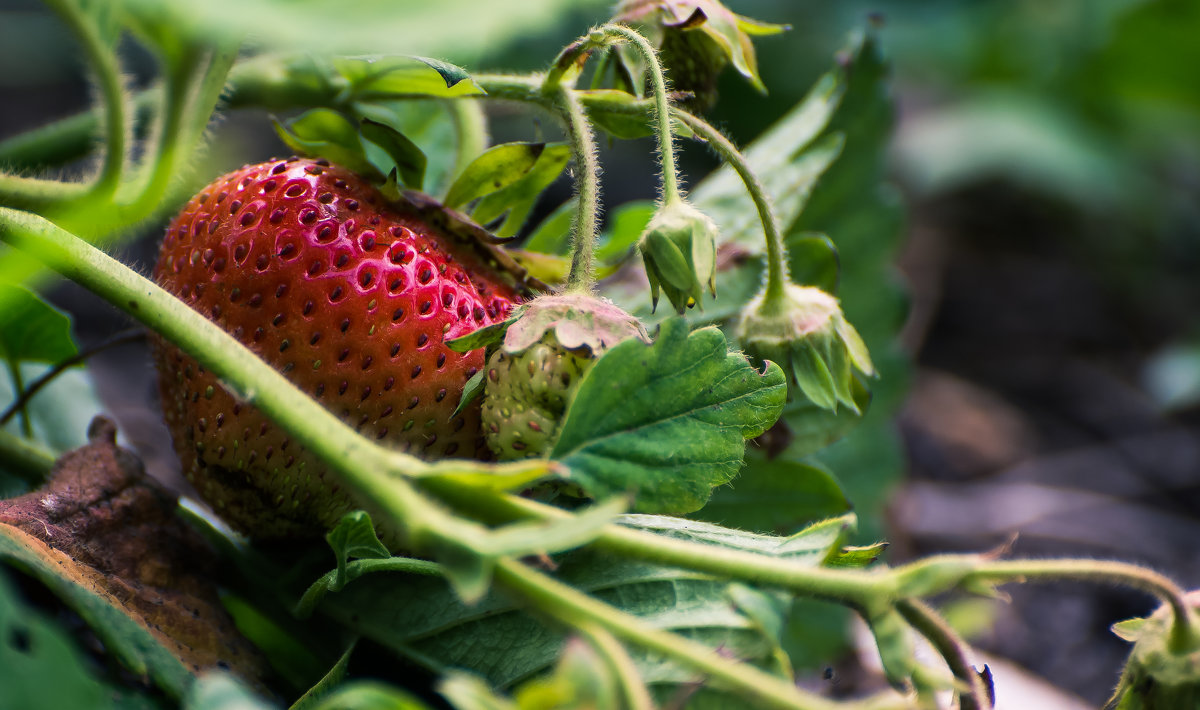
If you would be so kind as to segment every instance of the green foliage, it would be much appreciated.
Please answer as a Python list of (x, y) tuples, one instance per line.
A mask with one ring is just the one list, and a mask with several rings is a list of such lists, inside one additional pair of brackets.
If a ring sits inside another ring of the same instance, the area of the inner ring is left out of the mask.
[(41, 362), (54, 364), (67, 359), (76, 354), (77, 350), (70, 333), (71, 322), (68, 317), (26, 289), (0, 283), (0, 357), (11, 365), (22, 362)]
[[(648, 512), (690, 512), (703, 506), (713, 487), (728, 482), (738, 471), (746, 439), (759, 435), (777, 418), (786, 393), (782, 372), (772, 364), (765, 374), (758, 373), (741, 355), (729, 353), (723, 335), (716, 329), (700, 329), (689, 334), (685, 321), (674, 319), (664, 322), (655, 343), (650, 346), (630, 339), (608, 350), (585, 375), (568, 410), (551, 457), (570, 466), (573, 480), (592, 496), (602, 497), (615, 493), (636, 492), (636, 509)], [(696, 382), (708, 383), (698, 390)]]

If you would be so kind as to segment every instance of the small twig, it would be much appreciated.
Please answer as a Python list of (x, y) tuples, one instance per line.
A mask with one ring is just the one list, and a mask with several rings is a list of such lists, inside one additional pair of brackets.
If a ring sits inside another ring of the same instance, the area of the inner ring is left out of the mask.
[(34, 395), (67, 369), (101, 352), (110, 348), (143, 340), (147, 336), (142, 329), (130, 329), (121, 332), (110, 338), (89, 348), (79, 352), (75, 355), (60, 362), (32, 382), (20, 392), (16, 400), (5, 410), (0, 415), (0, 426), (11, 420), (17, 412), (23, 410)]

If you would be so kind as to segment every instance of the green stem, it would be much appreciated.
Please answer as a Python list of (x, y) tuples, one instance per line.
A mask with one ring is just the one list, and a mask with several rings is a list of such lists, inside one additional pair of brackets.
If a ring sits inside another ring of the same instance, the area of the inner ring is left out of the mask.
[[(614, 524), (604, 528), (591, 544), (594, 549), (665, 566), (681, 568), (793, 591), (807, 596), (864, 607), (884, 603), (895, 597), (896, 579), (885, 571), (856, 571), (803, 565), (785, 559), (677, 539), (620, 525)], [(519, 496), (481, 493), (478, 489), (450, 479), (425, 479), (422, 486), (457, 509), (472, 513), (485, 522), (496, 524), (526, 519), (546, 521), (569, 517), (569, 512)]]
[(742, 180), (756, 208), (763, 227), (767, 249), (767, 276), (762, 307), (765, 315), (773, 315), (783, 303), (785, 288), (789, 281), (788, 272), (788, 260), (786, 246), (764, 185), (753, 171), (746, 158), (723, 133), (702, 119), (676, 107), (672, 107), (672, 115), (708, 143), (719, 156), (732, 167)]
[(1128, 563), (1099, 560), (1003, 560), (982, 562), (968, 576), (973, 579), (985, 582), (1061, 580), (1074, 580), (1095, 583), (1121, 585), (1142, 591), (1158, 598), (1173, 609), (1173, 621), (1168, 646), (1171, 651), (1181, 653), (1191, 652), (1200, 648), (1200, 631), (1194, 610), (1186, 598), (1185, 593), (1173, 580), (1155, 571)]
[(27, 408), (26, 392), (19, 362), (13, 359), (7, 359), (6, 363), (13, 386), (14, 396), (14, 403), (13, 407), (20, 415), (20, 424), (23, 435), (27, 438), (33, 438), (32, 425)]
[(841, 705), (798, 689), (793, 683), (748, 665), (732, 662), (713, 649), (675, 634), (650, 627), (634, 616), (616, 609), (556, 580), (513, 560), (505, 558), (496, 563), (495, 576), (505, 587), (518, 593), (538, 610), (570, 628), (585, 622), (601, 626), (619, 638), (683, 663), (707, 676), (721, 687), (737, 690), (740, 697), (757, 707), (796, 710), (833, 710)]
[(671, 204), (680, 200), (674, 146), (669, 100), (667, 94), (664, 73), (656, 51), (642, 35), (627, 26), (613, 24), (600, 27), (599, 31), (609, 36), (619, 38), (635, 46), (642, 55), (647, 64), (654, 92), (655, 114), (662, 172), (662, 198), (664, 204)]
[(576, 197), (577, 209), (573, 233), (572, 261), (567, 283), (567, 291), (591, 295), (595, 288), (594, 250), (598, 235), (599, 183), (599, 168), (593, 131), (572, 89), (560, 85), (557, 90), (556, 101), (566, 125), (578, 176), (576, 183)]
[(31, 488), (35, 488), (43, 483), (53, 467), (55, 460), (54, 455), (25, 438), (20, 437), (0, 427), (0, 462), (5, 463), (5, 469), (25, 481)]
[(120, 184), (126, 156), (127, 130), (125, 111), (126, 105), (117, 57), (113, 47), (101, 37), (98, 23), (82, 14), (77, 3), (60, 0), (48, 0), (51, 7), (75, 33), (83, 45), (89, 68), (94, 72), (102, 96), (104, 111), (105, 144), (104, 159), (101, 170), (90, 190), (90, 195), (99, 198), (108, 198)]
[(966, 688), (960, 692), (959, 710), (985, 710), (992, 707), (988, 692), (978, 672), (972, 667), (968, 654), (969, 647), (940, 615), (925, 603), (916, 599), (904, 599), (896, 602), (896, 608), (909, 624), (926, 638), (943, 658), (953, 674)]
[(653, 701), (636, 665), (625, 649), (613, 635), (601, 626), (585, 623), (576, 625), (576, 629), (605, 661), (620, 687), (622, 707), (625, 710), (654, 710)]

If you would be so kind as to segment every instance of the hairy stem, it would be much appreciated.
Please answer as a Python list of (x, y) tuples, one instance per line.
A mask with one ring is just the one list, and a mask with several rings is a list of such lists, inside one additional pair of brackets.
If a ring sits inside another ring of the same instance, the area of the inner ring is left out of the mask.
[(50, 0), (48, 4), (66, 23), (81, 41), (89, 67), (94, 74), (100, 88), (103, 104), (105, 148), (101, 170), (90, 190), (91, 196), (104, 199), (114, 193), (120, 183), (125, 163), (128, 131), (125, 114), (126, 104), (119, 66), (114, 47), (102, 37), (97, 23), (90, 18), (85, 17), (76, 3), (62, 0)]
[(764, 232), (767, 250), (767, 275), (763, 305), (764, 309), (775, 307), (783, 301), (785, 287), (788, 282), (788, 260), (786, 247), (764, 185), (753, 171), (745, 157), (723, 133), (702, 119), (674, 106), (671, 111), (673, 116), (687, 126), (698, 136), (707, 142), (718, 155), (733, 168), (742, 180), (757, 210)]
[(680, 200), (669, 99), (667, 95), (664, 73), (656, 51), (642, 35), (629, 27), (617, 24), (602, 26), (599, 31), (610, 37), (618, 38), (635, 46), (646, 61), (654, 93), (656, 129), (662, 167), (662, 199), (664, 204), (670, 204)]
[(511, 559), (502, 559), (497, 562), (494, 576), (507, 588), (517, 592), (539, 610), (570, 628), (584, 622), (600, 625), (619, 638), (678, 661), (702, 673), (722, 687), (733, 689), (756, 707), (796, 710), (832, 710), (841, 706), (836, 703), (800, 690), (790, 682), (750, 666), (731, 662), (715, 650), (671, 633), (649, 627), (636, 617), (611, 607), (577, 590)]
[(896, 608), (909, 624), (929, 641), (942, 657), (953, 674), (965, 687), (960, 693), (959, 710), (988, 710), (992, 705), (988, 691), (980, 675), (972, 666), (969, 659), (969, 647), (936, 611), (920, 600), (905, 599), (896, 602)]
[(969, 576), (984, 582), (1062, 580), (1074, 580), (1095, 583), (1120, 585), (1139, 590), (1156, 597), (1172, 608), (1173, 618), (1168, 648), (1174, 652), (1189, 652), (1200, 648), (1200, 628), (1197, 624), (1195, 612), (1185, 597), (1185, 592), (1174, 581), (1159, 573), (1130, 563), (1099, 560), (1044, 559), (1040, 560), (1004, 560), (983, 562)]
[(577, 172), (576, 187), (577, 212), (574, 222), (572, 260), (567, 283), (567, 291), (591, 295), (595, 289), (594, 249), (598, 234), (599, 188), (599, 168), (593, 131), (572, 89), (559, 85), (555, 98), (565, 122)]

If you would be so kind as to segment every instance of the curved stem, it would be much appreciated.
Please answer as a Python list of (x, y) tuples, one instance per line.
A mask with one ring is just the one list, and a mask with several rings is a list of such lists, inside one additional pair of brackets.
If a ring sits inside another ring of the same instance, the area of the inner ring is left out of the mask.
[(753, 171), (745, 157), (723, 133), (702, 119), (676, 107), (671, 108), (672, 115), (708, 143), (719, 156), (729, 164), (742, 180), (757, 210), (764, 232), (767, 250), (767, 275), (763, 308), (767, 309), (781, 303), (788, 280), (788, 262), (786, 246), (764, 185)]
[(732, 663), (713, 649), (675, 634), (650, 627), (633, 615), (618, 610), (554, 579), (508, 558), (497, 561), (495, 578), (506, 587), (519, 593), (539, 610), (570, 628), (584, 622), (597, 624), (622, 639), (681, 662), (701, 672), (724, 687), (734, 689), (755, 707), (782, 708), (792, 710), (834, 710), (841, 705), (801, 690), (789, 681), (744, 664)]
[(674, 139), (671, 123), (670, 106), (666, 90), (664, 73), (655, 50), (641, 34), (630, 28), (623, 25), (611, 24), (602, 27), (598, 30), (608, 36), (619, 38), (635, 46), (642, 55), (647, 64), (654, 92), (655, 114), (657, 125), (657, 135), (662, 166), (662, 197), (664, 204), (670, 204), (680, 199), (674, 149)]
[(106, 197), (114, 192), (120, 183), (126, 156), (127, 130), (125, 111), (126, 106), (118, 61), (113, 47), (100, 36), (100, 29), (95, 21), (83, 16), (76, 3), (51, 0), (50, 6), (71, 28), (83, 44), (89, 67), (95, 74), (102, 95), (104, 108), (105, 150), (101, 171), (90, 189), (91, 196)]
[(896, 608), (909, 624), (926, 638), (944, 659), (948, 667), (965, 687), (960, 693), (959, 710), (986, 710), (992, 707), (990, 695), (979, 674), (972, 666), (968, 657), (969, 647), (937, 612), (919, 599), (905, 599), (896, 602)]
[(7, 409), (0, 412), (0, 425), (7, 423), (15, 414), (19, 410), (23, 409), (29, 400), (39, 391), (51, 382), (60, 374), (67, 369), (109, 348), (139, 341), (145, 339), (145, 333), (139, 329), (127, 331), (121, 333), (58, 363), (27, 386)]
[(1173, 620), (1168, 647), (1175, 652), (1187, 652), (1200, 648), (1200, 633), (1194, 609), (1185, 597), (1185, 592), (1173, 580), (1155, 571), (1128, 563), (1099, 560), (1045, 560), (1004, 560), (983, 562), (968, 576), (984, 582), (1059, 580), (1070, 580), (1126, 586), (1157, 597), (1172, 608)]
[(577, 630), (604, 660), (613, 674), (620, 688), (623, 710), (654, 710), (654, 705), (646, 686), (636, 665), (625, 649), (612, 634), (602, 627), (594, 624), (576, 624)]
[(12, 383), (15, 399), (12, 412), (20, 414), (21, 431), (26, 438), (33, 438), (32, 423), (28, 413), (26, 391), (19, 362), (14, 359), (7, 359), (6, 363)]
[(566, 124), (578, 176), (576, 181), (577, 191), (576, 199), (577, 209), (573, 233), (572, 260), (567, 282), (567, 291), (591, 295), (595, 289), (594, 250), (598, 234), (599, 188), (599, 168), (593, 131), (572, 89), (560, 85), (557, 91), (556, 100)]

